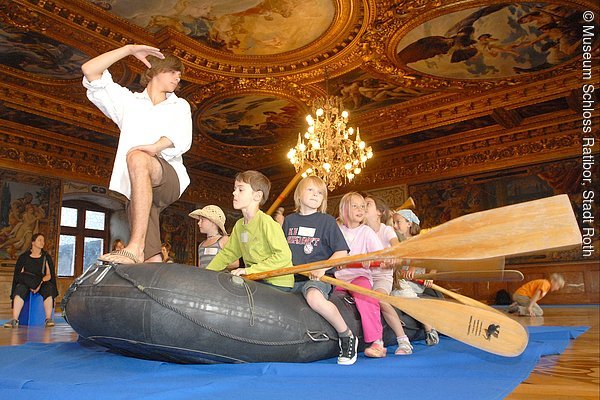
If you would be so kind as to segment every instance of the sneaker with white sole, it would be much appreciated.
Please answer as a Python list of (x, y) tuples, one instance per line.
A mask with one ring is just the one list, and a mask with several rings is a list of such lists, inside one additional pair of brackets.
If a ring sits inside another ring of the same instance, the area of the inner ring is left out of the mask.
[(343, 365), (353, 365), (356, 361), (357, 357), (358, 337), (351, 335), (353, 336), (339, 337), (338, 341), (340, 349), (340, 352), (337, 361), (338, 364)]

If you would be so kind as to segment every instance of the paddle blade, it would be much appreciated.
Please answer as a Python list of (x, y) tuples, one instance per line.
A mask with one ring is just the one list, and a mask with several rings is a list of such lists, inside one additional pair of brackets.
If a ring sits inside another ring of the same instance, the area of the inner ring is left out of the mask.
[[(431, 258), (435, 256), (458, 260), (466, 260), (483, 259), (521, 255), (550, 250), (570, 249), (581, 245), (582, 237), (569, 199), (566, 194), (493, 209), (463, 216), (440, 225), (423, 234), (414, 237), (383, 251), (389, 253), (389, 257), (405, 258), (414, 260)], [(551, 226), (552, 232), (548, 232), (547, 228)]]
[[(356, 255), (253, 274), (245, 277), (254, 280), (339, 266), (350, 263), (380, 260), (393, 260), (396, 266), (406, 265), (446, 271), (501, 269), (504, 267), (504, 257), (533, 253), (543, 251), (568, 249), (581, 245), (582, 238), (567, 194), (552, 197), (489, 210), (463, 216), (440, 225), (423, 234), (411, 238), (386, 249), (366, 254)], [(554, 234), (549, 234), (544, 228), (551, 225)]]
[(403, 298), (387, 295), (323, 275), (321, 280), (334, 285), (384, 301), (410, 315), (422, 323), (430, 325), (440, 332), (464, 343), (491, 353), (508, 357), (514, 357), (520, 355), (528, 344), (528, 334), (524, 327), (516, 321), (501, 313), (452, 302), (441, 300), (420, 298), (416, 299)]
[(476, 271), (455, 271), (419, 274), (414, 274), (414, 279), (429, 279), (439, 281), (466, 282), (489, 282), (493, 281), (495, 282), (522, 281), (524, 278), (523, 274), (517, 270), (478, 270)]
[(440, 332), (464, 343), (488, 352), (502, 356), (515, 357), (521, 354), (527, 346), (528, 340), (528, 335), (526, 330), (521, 324), (496, 310), (488, 310), (481, 308), (442, 300), (428, 299), (407, 299), (397, 298), (389, 303), (421, 322), (432, 326)]

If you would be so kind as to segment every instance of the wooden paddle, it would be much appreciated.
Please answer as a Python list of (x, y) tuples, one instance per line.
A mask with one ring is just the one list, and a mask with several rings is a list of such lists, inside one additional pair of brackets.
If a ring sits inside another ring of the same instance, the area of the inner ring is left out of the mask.
[(405, 201), (401, 204), (401, 205), (394, 209), (394, 211), (400, 210), (403, 209), (414, 209), (415, 207), (416, 206), (412, 197), (410, 197)]
[(442, 300), (418, 298), (414, 299), (391, 296), (355, 285), (327, 276), (322, 276), (321, 281), (372, 297), (388, 303), (406, 313), (422, 323), (430, 325), (440, 332), (459, 341), (488, 352), (502, 356), (513, 357), (520, 355), (528, 344), (528, 333), (521, 324), (500, 312)]
[(287, 197), (290, 192), (294, 189), (296, 185), (302, 178), (302, 174), (306, 172), (311, 166), (310, 164), (306, 163), (296, 174), (292, 179), (286, 186), (281, 193), (275, 200), (268, 210), (266, 212), (267, 215), (272, 215), (278, 207)]
[(479, 270), (475, 271), (463, 271), (443, 272), (419, 274), (414, 274), (414, 279), (428, 279), (440, 281), (467, 282), (500, 281), (498, 282), (517, 281), (522, 281), (524, 278), (523, 274), (517, 270)]
[[(459, 294), (432, 283), (430, 287), (435, 290), (449, 297), (454, 299), (463, 304), (479, 308), (490, 311), (501, 312), (483, 303), (469, 297)], [(422, 284), (424, 283), (424, 281), (416, 278), (415, 282)]]
[[(423, 234), (416, 236), (385, 249), (375, 252), (312, 263), (249, 275), (252, 280), (303, 272), (324, 268), (329, 268), (356, 262), (370, 262), (376, 260), (393, 260), (396, 266), (406, 265), (441, 270), (460, 271), (472, 270), (477, 261), (527, 254), (543, 251), (568, 249), (581, 245), (582, 237), (567, 194), (547, 198), (489, 210), (463, 216), (440, 225)], [(549, 234), (544, 227), (551, 227), (556, 234)], [(489, 265), (498, 266), (497, 262)]]
[[(498, 276), (504, 272), (504, 265), (505, 260), (502, 256), (501, 258), (495, 258), (480, 260), (465, 260), (458, 262), (453, 261), (453, 266), (460, 263), (460, 267), (470, 265), (474, 268), (480, 268), (484, 271), (477, 271), (480, 272), (488, 272), (491, 276), (495, 275)], [(362, 268), (364, 267), (363, 263), (349, 263), (336, 268)], [(370, 268), (380, 268), (378, 267), (386, 268), (385, 264), (380, 261), (371, 261), (368, 266)], [(444, 263), (448, 260), (441, 260), (437, 261), (432, 259), (428, 260), (431, 269), (436, 269), (436, 262)], [(453, 272), (447, 272), (442, 274), (448, 274), (450, 275), (455, 274), (459, 275), (468, 273), (474, 271), (455, 271)], [(424, 279), (435, 279), (428, 277)], [(522, 273), (520, 281), (523, 279)], [(433, 275), (436, 273), (432, 273), (429, 275)]]

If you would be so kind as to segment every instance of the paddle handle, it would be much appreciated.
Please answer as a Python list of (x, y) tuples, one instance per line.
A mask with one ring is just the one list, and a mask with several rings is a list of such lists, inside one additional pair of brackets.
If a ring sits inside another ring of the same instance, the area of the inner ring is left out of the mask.
[(377, 259), (378, 252), (373, 252), (373, 253), (350, 256), (331, 260), (326, 260), (310, 263), (297, 265), (295, 266), (245, 275), (244, 278), (251, 280), (262, 280), (266, 278), (292, 274), (298, 274), (304, 272), (308, 272), (319, 269), (336, 267), (344, 265), (348, 263), (362, 263), (362, 261), (370, 261), (370, 257)]
[[(349, 263), (339, 267), (343, 268), (362, 268), (364, 267), (363, 263)], [(383, 262), (379, 261), (371, 261), (368, 266), (368, 268), (378, 268), (382, 266)]]
[(306, 170), (311, 166), (307, 162), (296, 174), (288, 184), (282, 191), (280, 195), (278, 196), (270, 207), (266, 212), (267, 215), (271, 215), (287, 197), (290, 192), (294, 189), (296, 185), (302, 178), (302, 174), (306, 172)]
[(396, 211), (404, 209), (414, 209), (416, 205), (412, 197), (407, 197), (409, 198), (394, 210)]
[(428, 279), (440, 281), (471, 282), (494, 281), (502, 282), (513, 281), (522, 281), (524, 278), (523, 274), (517, 270), (478, 270), (474, 271), (454, 271), (419, 274), (414, 274), (414, 279)]

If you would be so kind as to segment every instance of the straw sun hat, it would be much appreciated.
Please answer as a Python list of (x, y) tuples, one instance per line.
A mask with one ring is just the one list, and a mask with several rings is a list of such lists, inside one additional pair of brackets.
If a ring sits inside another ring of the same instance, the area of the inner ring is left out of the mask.
[(224, 226), (226, 218), (222, 210), (218, 206), (214, 205), (209, 205), (199, 209), (195, 210), (188, 215), (193, 218), (198, 220), (202, 217), (207, 219), (216, 224), (220, 230), (225, 236), (227, 233)]

